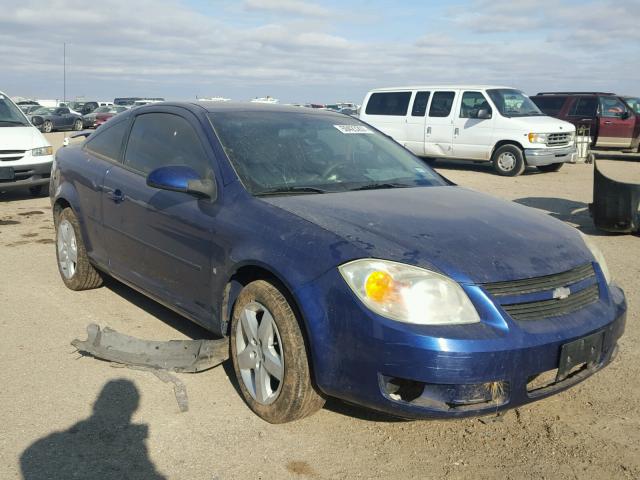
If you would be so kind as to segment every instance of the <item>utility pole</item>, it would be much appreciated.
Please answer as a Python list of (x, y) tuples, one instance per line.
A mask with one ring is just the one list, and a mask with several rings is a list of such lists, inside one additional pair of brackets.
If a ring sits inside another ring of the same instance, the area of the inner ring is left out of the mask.
[(63, 45), (63, 101), (66, 105), (66, 41)]

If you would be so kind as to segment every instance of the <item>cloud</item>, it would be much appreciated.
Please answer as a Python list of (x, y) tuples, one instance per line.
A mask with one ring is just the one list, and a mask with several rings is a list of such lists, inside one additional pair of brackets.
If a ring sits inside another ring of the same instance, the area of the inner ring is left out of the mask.
[(325, 17), (331, 14), (330, 10), (317, 4), (298, 0), (245, 0), (244, 5), (247, 10), (266, 11), (277, 13), (295, 14), (296, 15), (308, 16)]
[[(0, 0), (0, 63), (2, 67), (2, 89), (11, 94), (54, 98), (62, 93), (62, 43), (67, 42), (67, 93), (105, 98), (132, 95), (163, 96), (169, 98), (221, 95), (240, 100), (270, 94), (289, 101), (326, 101), (360, 99), (372, 87), (421, 83), (492, 83), (512, 85), (533, 93), (538, 90), (604, 88), (632, 93), (639, 73), (635, 57), (640, 41), (633, 16), (622, 12), (638, 1), (612, 3), (586, 2), (577, 10), (566, 4), (555, 5), (549, 0), (523, 3), (500, 0), (473, 2), (427, 25), (418, 22), (412, 26), (406, 17), (387, 16), (383, 24), (355, 24), (346, 11), (330, 22), (312, 13), (301, 15), (300, 11), (262, 17), (235, 10), (210, 14), (194, 7), (185, 0), (136, 0), (134, 16), (128, 0), (103, 0), (88, 7), (80, 0), (22, 0), (18, 8), (9, 0)], [(270, 0), (259, 4), (273, 7), (292, 4), (310, 6), (314, 4)], [(424, 17), (422, 2), (405, 8), (415, 17)]]

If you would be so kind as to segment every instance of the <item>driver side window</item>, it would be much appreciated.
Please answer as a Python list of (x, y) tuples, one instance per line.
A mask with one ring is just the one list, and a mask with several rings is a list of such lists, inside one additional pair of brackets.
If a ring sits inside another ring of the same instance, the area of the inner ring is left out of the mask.
[(477, 118), (479, 110), (483, 109), (488, 110), (491, 114), (491, 108), (488, 102), (481, 92), (476, 92), (466, 91), (462, 97), (460, 111), (460, 118)]
[(162, 113), (150, 113), (140, 115), (136, 118), (131, 130), (124, 158), (124, 164), (145, 175), (157, 168), (165, 166), (188, 166), (198, 173), (202, 178), (211, 178), (212, 172), (208, 158), (193, 127), (183, 118), (174, 114)]

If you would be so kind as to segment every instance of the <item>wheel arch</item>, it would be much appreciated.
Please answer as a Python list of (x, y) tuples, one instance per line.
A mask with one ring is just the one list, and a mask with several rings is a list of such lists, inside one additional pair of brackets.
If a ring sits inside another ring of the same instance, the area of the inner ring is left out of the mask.
[(256, 280), (265, 280), (276, 286), (283, 295), (291, 307), (299, 323), (305, 344), (312, 380), (315, 384), (313, 357), (306, 320), (298, 301), (293, 292), (294, 290), (281, 274), (268, 265), (258, 261), (247, 261), (237, 265), (229, 276), (224, 289), (220, 313), (221, 317), (220, 324), (221, 333), (225, 336), (230, 336), (231, 319), (236, 301), (243, 287)]
[(524, 153), (524, 148), (520, 142), (513, 140), (501, 140), (497, 142), (496, 143), (491, 151), (490, 160), (493, 160), (494, 155), (497, 150), (503, 146), (508, 145), (516, 146), (517, 147), (522, 151), (525, 162), (526, 164), (526, 159)]

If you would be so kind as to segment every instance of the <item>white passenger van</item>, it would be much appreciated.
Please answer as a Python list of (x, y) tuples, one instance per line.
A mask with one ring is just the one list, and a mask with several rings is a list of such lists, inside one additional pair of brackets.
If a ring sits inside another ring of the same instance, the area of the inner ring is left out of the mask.
[(366, 94), (360, 114), (361, 119), (390, 136), (418, 156), (430, 158), (457, 159), (492, 162), (495, 169), (500, 175), (513, 176), (521, 174), (527, 165), (536, 167), (543, 172), (558, 171), (564, 162), (570, 161), (575, 151), (575, 128), (572, 124), (547, 116), (521, 91), (509, 87), (466, 85), (461, 86), (422, 86), (375, 89)]
[(49, 181), (53, 158), (53, 150), (51, 145), (37, 128), (32, 125), (20, 109), (4, 93), (0, 92), (0, 191), (19, 188), (28, 188), (33, 195), (38, 195)]

